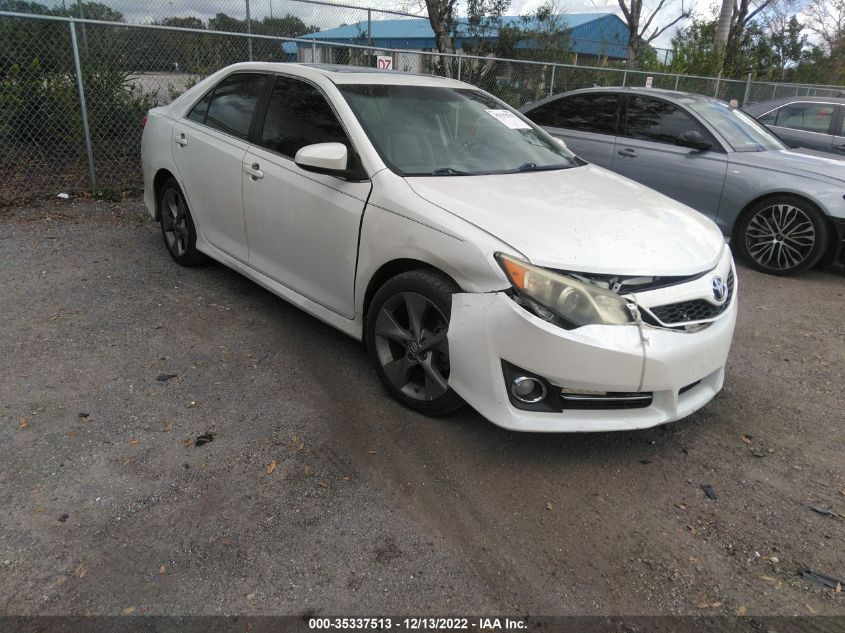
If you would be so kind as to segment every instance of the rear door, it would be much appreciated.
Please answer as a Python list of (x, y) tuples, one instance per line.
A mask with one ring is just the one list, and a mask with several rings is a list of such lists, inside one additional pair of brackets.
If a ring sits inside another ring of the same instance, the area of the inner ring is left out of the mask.
[(236, 73), (226, 77), (199, 101), (186, 116), (173, 126), (172, 152), (198, 231), (213, 247), (246, 263), (248, 254), (244, 221), (242, 191), (242, 164), (248, 148), (249, 132), (266, 75), (255, 73)]
[(832, 152), (834, 125), (836, 121), (839, 107), (834, 103), (806, 102), (796, 101), (782, 106), (760, 117), (760, 121), (769, 127), (789, 146), (795, 148), (804, 148), (827, 152)]
[[(727, 169), (727, 156), (721, 146), (706, 128), (681, 107), (663, 100), (645, 96), (629, 95), (624, 108), (622, 128), (616, 142), (613, 160), (613, 170), (679, 201), (714, 219), (717, 215)], [(697, 132), (706, 140), (711, 141), (711, 149), (700, 151), (677, 145), (675, 140), (686, 132)]]
[(345, 144), (350, 157), (350, 169), (361, 164), (341, 122), (326, 96), (317, 86), (305, 80), (284, 76), (277, 76), (269, 98), (263, 124), (256, 129), (255, 143), (244, 156), (241, 166), (250, 266), (317, 303), (347, 318), (354, 317), (354, 287), (359, 231), (365, 204), (371, 189), (370, 180), (348, 180), (302, 169), (294, 161), (295, 153), (304, 146), (317, 143), (336, 142)]
[(612, 93), (596, 93), (565, 96), (527, 113), (528, 118), (540, 125), (554, 136), (562, 139), (575, 154), (588, 161), (607, 168), (612, 168), (614, 147), (619, 113), (620, 96)]

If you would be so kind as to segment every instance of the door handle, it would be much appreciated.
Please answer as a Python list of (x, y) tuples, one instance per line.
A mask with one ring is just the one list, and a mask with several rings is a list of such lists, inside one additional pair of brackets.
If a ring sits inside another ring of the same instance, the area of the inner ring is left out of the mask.
[(244, 172), (250, 175), (251, 180), (255, 181), (263, 178), (264, 174), (260, 169), (258, 163), (254, 163), (250, 164), (244, 164)]
[(175, 137), (175, 142), (181, 146), (185, 147), (188, 143), (185, 133), (181, 133), (176, 139)]
[(636, 150), (631, 148), (625, 148), (617, 152), (620, 156), (633, 158), (638, 156)]

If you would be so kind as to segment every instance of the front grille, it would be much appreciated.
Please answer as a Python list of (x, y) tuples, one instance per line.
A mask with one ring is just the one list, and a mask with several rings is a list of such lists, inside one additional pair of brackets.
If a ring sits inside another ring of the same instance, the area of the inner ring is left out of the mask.
[(710, 320), (715, 318), (724, 312), (730, 304), (734, 287), (734, 274), (732, 269), (727, 277), (727, 295), (725, 301), (719, 305), (714, 304), (704, 299), (698, 299), (649, 308), (650, 312), (663, 324), (671, 325)]

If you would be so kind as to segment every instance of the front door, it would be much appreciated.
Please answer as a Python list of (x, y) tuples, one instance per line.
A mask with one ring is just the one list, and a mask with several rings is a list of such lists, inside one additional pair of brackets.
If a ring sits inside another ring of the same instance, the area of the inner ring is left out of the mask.
[(316, 143), (339, 142), (346, 145), (353, 165), (358, 159), (339, 120), (325, 95), (313, 84), (299, 79), (277, 76), (260, 133), (242, 161), (243, 194), (250, 266), (306, 297), (347, 318), (354, 317), (354, 287), (359, 231), (363, 212), (371, 187), (370, 181), (353, 181), (301, 169), (293, 160), (300, 147)]
[[(613, 159), (613, 170), (681, 202), (712, 218), (717, 216), (727, 169), (727, 156), (712, 135), (688, 113), (677, 106), (666, 101), (649, 97), (631, 96), (627, 105), (621, 132), (616, 141)], [(712, 142), (711, 149), (702, 151), (676, 145), (676, 138), (687, 132), (698, 132), (704, 139)]]

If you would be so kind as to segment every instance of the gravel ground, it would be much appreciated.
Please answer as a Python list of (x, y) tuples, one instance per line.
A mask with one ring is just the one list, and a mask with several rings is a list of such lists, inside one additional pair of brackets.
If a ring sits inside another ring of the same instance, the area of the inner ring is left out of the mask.
[[(741, 310), (724, 391), (702, 411), (678, 423), (640, 432), (551, 436), (507, 433), (468, 409), (446, 419), (428, 419), (405, 410), (386, 396), (369, 367), (363, 347), (218, 264), (187, 270), (173, 264), (139, 202), (59, 202), (2, 211), (0, 230), (0, 614), (376, 614), (380, 613), (685, 614), (845, 615), (844, 595), (798, 575), (799, 566), (845, 580), (845, 389), (845, 276), (820, 270), (796, 279), (771, 278), (740, 268)], [(709, 501), (700, 485), (712, 484), (719, 498)]]

